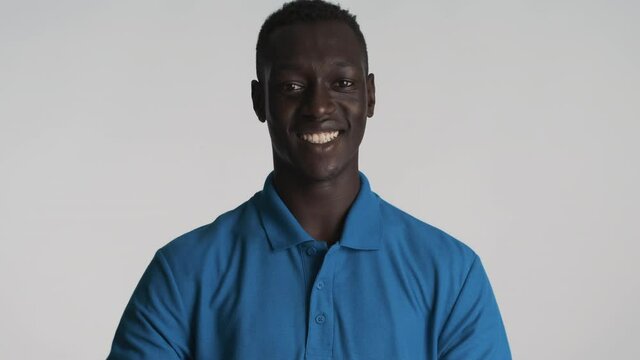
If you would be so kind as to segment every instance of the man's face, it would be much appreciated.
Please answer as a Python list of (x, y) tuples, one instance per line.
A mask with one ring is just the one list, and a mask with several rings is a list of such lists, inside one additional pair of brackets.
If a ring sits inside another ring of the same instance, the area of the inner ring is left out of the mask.
[(335, 177), (348, 167), (357, 169), (358, 149), (363, 137), (367, 118), (373, 116), (374, 102), (374, 77), (366, 73), (361, 44), (352, 29), (342, 22), (327, 21), (307, 24), (296, 24), (276, 29), (269, 37), (269, 55), (263, 70), (262, 82), (253, 82), (253, 94), (254, 108), (261, 121), (267, 121), (273, 149), (276, 168), (284, 168), (310, 180), (327, 180)]

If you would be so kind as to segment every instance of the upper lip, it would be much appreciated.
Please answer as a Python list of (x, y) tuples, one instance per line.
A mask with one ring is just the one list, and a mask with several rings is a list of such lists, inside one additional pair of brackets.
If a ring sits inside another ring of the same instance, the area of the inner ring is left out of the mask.
[(342, 129), (332, 128), (312, 128), (314, 129), (308, 128), (304, 128), (306, 129), (299, 129), (294, 132), (299, 135), (304, 134), (313, 134), (320, 133), (333, 132), (337, 131), (341, 132), (343, 131)]

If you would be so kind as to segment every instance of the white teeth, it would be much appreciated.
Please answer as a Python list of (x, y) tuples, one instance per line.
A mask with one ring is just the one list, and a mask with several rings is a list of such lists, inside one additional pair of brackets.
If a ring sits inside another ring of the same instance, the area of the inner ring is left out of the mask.
[(318, 144), (323, 144), (329, 142), (333, 140), (339, 135), (339, 131), (334, 131), (332, 132), (328, 132), (309, 134), (302, 134), (301, 137), (304, 140), (311, 143)]

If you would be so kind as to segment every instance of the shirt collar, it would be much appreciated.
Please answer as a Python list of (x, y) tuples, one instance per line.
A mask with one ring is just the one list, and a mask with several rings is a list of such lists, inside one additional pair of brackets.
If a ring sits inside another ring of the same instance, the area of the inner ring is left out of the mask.
[[(342, 235), (339, 241), (339, 245), (360, 250), (376, 250), (380, 248), (382, 229), (379, 196), (371, 191), (368, 180), (363, 173), (359, 171), (360, 189), (356, 198), (347, 214)], [(273, 171), (266, 178), (263, 189), (257, 196), (256, 203), (263, 227), (271, 246), (275, 250), (285, 249), (313, 239), (302, 227), (298, 222), (277, 193), (273, 185)]]

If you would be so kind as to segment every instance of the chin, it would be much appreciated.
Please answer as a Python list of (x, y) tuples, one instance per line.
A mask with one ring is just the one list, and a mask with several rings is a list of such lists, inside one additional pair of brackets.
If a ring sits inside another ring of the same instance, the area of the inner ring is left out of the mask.
[(326, 166), (308, 166), (300, 167), (300, 172), (302, 176), (312, 181), (325, 181), (330, 180), (336, 177), (341, 174), (344, 169), (343, 167), (335, 166), (336, 165), (330, 166), (324, 165)]
[(274, 167), (281, 170), (282, 173), (301, 181), (316, 182), (330, 181), (339, 177), (350, 171), (352, 168), (357, 170), (357, 156), (350, 158), (342, 156), (307, 156), (307, 154), (299, 154), (300, 156), (291, 156), (287, 158), (274, 156)]

